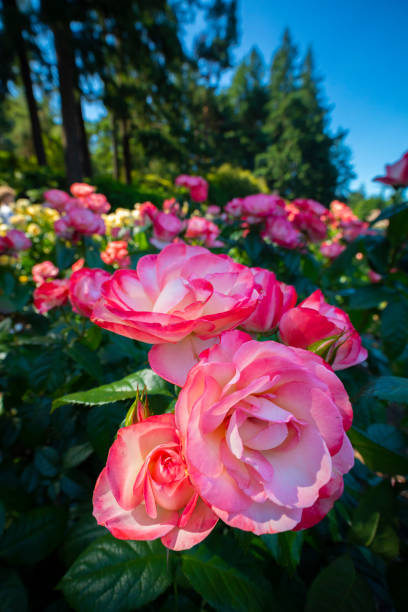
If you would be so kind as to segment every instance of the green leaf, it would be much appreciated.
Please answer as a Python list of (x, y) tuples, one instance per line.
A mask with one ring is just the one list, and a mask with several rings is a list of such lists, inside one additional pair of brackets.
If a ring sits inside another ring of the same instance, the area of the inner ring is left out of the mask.
[(0, 605), (2, 612), (25, 612), (28, 608), (28, 600), (25, 588), (18, 574), (13, 570), (9, 568), (0, 568)]
[(65, 452), (62, 458), (62, 465), (64, 470), (68, 470), (71, 468), (75, 467), (85, 461), (94, 450), (89, 442), (85, 442), (85, 443), (78, 445), (72, 447)]
[(148, 394), (155, 394), (173, 397), (167, 383), (150, 369), (144, 369), (123, 378), (115, 382), (104, 385), (87, 391), (83, 391), (66, 395), (53, 401), (52, 407), (52, 411), (61, 406), (68, 403), (91, 405), (101, 405), (127, 399), (134, 398), (138, 388), (142, 390), (145, 386)]
[(105, 461), (109, 448), (112, 444), (116, 433), (125, 416), (126, 412), (123, 405), (115, 404), (110, 404), (106, 405), (93, 407), (88, 414), (87, 419), (87, 434), (90, 442), (101, 459)]
[(348, 556), (344, 555), (335, 560), (318, 574), (308, 591), (305, 609), (305, 612), (375, 612), (375, 607), (370, 589), (363, 579), (356, 573), (352, 561)]
[(374, 225), (381, 220), (388, 219), (400, 213), (408, 208), (408, 203), (401, 203), (395, 205), (389, 206), (384, 209), (371, 223), (371, 225)]
[(408, 474), (408, 458), (402, 455), (396, 453), (380, 445), (372, 440), (363, 432), (353, 427), (347, 433), (350, 440), (353, 446), (361, 455), (364, 461), (365, 465), (373, 471), (380, 472), (391, 475), (402, 474)]
[(4, 504), (0, 500), (0, 536), (3, 534), (6, 520), (6, 512)]
[(374, 285), (370, 286), (356, 288), (349, 291), (349, 308), (353, 310), (365, 310), (378, 307), (381, 303), (393, 299), (394, 295), (392, 291), (385, 287), (379, 287)]
[(384, 310), (381, 314), (381, 334), (383, 339), (385, 352), (391, 359), (398, 357), (405, 348), (408, 338), (408, 301), (395, 297), (390, 301)]
[(224, 612), (258, 612), (262, 612), (267, 609), (273, 609), (274, 595), (268, 588), (269, 583), (261, 584), (250, 576), (212, 552), (206, 545), (201, 544), (200, 546), (187, 551), (182, 556), (182, 569), (194, 589), (216, 610)]
[(57, 475), (60, 467), (59, 456), (58, 452), (54, 448), (47, 446), (45, 446), (36, 450), (34, 458), (34, 464), (39, 473), (44, 476), (52, 478)]
[(392, 376), (382, 376), (377, 379), (365, 389), (364, 394), (371, 395), (384, 400), (392, 402), (404, 403), (408, 403), (408, 378)]
[(62, 557), (67, 566), (71, 565), (74, 561), (85, 549), (90, 543), (106, 534), (106, 529), (98, 524), (93, 516), (89, 512), (89, 515), (83, 516), (68, 532), (65, 537), (61, 552)]
[(269, 534), (261, 535), (260, 537), (272, 554), (275, 560), (279, 565), (292, 571), (294, 571), (299, 563), (303, 544), (303, 532), (297, 532), (289, 531), (277, 534)]
[(103, 371), (98, 357), (94, 351), (80, 343), (76, 342), (73, 346), (66, 348), (66, 352), (80, 367), (99, 383), (103, 380)]
[(372, 544), (377, 533), (381, 519), (387, 521), (392, 517), (395, 511), (395, 501), (392, 489), (388, 481), (383, 481), (378, 485), (370, 488), (361, 496), (358, 507), (354, 510), (352, 518), (352, 525), (349, 536), (349, 539), (354, 542), (368, 547)]
[(29, 564), (34, 564), (47, 557), (63, 538), (65, 533), (66, 515), (65, 510), (59, 507), (43, 506), (20, 515), (9, 527), (4, 533), (0, 539), (0, 557), (14, 563)]
[(171, 579), (167, 559), (167, 551), (160, 541), (146, 542), (117, 540), (110, 535), (106, 535), (92, 543), (77, 559), (64, 577), (59, 585), (70, 605), (79, 612), (130, 612), (141, 607), (154, 600), (169, 586)]

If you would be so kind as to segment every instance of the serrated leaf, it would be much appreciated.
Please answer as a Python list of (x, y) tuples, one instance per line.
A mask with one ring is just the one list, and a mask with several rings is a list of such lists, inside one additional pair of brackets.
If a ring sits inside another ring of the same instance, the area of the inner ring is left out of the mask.
[(109, 448), (114, 440), (115, 434), (124, 418), (126, 413), (125, 407), (117, 404), (110, 404), (106, 405), (93, 407), (88, 414), (87, 419), (87, 434), (90, 442), (97, 453), (105, 461)]
[(262, 612), (267, 609), (273, 609), (274, 594), (267, 588), (268, 583), (260, 585), (255, 582), (252, 577), (225, 561), (219, 556), (215, 554), (205, 545), (201, 544), (199, 547), (186, 551), (182, 557), (182, 569), (194, 589), (216, 610), (224, 612)]
[(361, 455), (367, 467), (374, 471), (392, 475), (408, 473), (408, 458), (402, 455), (396, 453), (380, 445), (372, 440), (363, 432), (354, 427), (347, 432), (347, 434), (353, 446)]
[(154, 600), (169, 586), (171, 579), (167, 559), (167, 551), (160, 541), (147, 542), (118, 540), (107, 534), (92, 543), (76, 560), (62, 580), (59, 586), (72, 607), (79, 612), (130, 612), (141, 607)]
[(64, 536), (66, 520), (66, 514), (63, 508), (57, 507), (44, 506), (35, 509), (21, 515), (11, 523), (0, 539), (0, 557), (14, 563), (29, 564), (34, 564), (47, 557), (58, 544)]
[(370, 589), (363, 579), (357, 574), (351, 560), (348, 556), (345, 555), (338, 558), (319, 573), (310, 587), (307, 596), (305, 612), (375, 612), (375, 607)]
[(81, 518), (68, 532), (65, 537), (61, 552), (62, 557), (67, 566), (71, 565), (74, 561), (87, 547), (90, 543), (106, 534), (106, 529), (98, 524), (89, 511), (89, 514)]
[(85, 442), (85, 443), (78, 445), (72, 447), (65, 452), (62, 458), (62, 466), (64, 470), (67, 470), (77, 466), (87, 459), (92, 452), (93, 452), (93, 448), (89, 442)]
[(383, 376), (378, 378), (365, 389), (364, 394), (368, 395), (372, 395), (378, 398), (391, 402), (408, 403), (408, 378), (392, 376)]
[(152, 394), (163, 395), (172, 397), (172, 394), (167, 383), (150, 369), (144, 369), (127, 376), (115, 382), (111, 383), (86, 391), (82, 391), (66, 395), (53, 401), (52, 410), (53, 411), (60, 406), (71, 403), (75, 404), (96, 405), (101, 405), (127, 399), (134, 398), (138, 389), (146, 388), (148, 394)]
[(59, 454), (53, 447), (45, 446), (36, 450), (34, 458), (34, 463), (35, 467), (41, 475), (52, 478), (58, 474), (60, 464), (59, 459)]
[(405, 348), (408, 338), (408, 301), (394, 297), (388, 304), (381, 314), (381, 333), (386, 354), (391, 358), (395, 358), (399, 356)]
[(25, 612), (28, 608), (28, 600), (25, 588), (18, 574), (13, 570), (9, 568), (0, 568), (0, 607), (3, 612)]
[(98, 382), (102, 382), (103, 378), (103, 370), (96, 353), (89, 348), (78, 342), (77, 342), (72, 346), (66, 348), (66, 352), (80, 367), (83, 370)]

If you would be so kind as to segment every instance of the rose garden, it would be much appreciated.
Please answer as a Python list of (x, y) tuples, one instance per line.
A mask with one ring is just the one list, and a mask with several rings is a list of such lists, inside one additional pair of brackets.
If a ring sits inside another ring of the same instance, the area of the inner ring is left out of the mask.
[(396, 58), (404, 57), (405, 14), (398, 1), (389, 12), (354, 2), (279, 3), (237, 0), (1, 0), (0, 17), (0, 612), (407, 612), (408, 606), (408, 137), (405, 102), (408, 91)]

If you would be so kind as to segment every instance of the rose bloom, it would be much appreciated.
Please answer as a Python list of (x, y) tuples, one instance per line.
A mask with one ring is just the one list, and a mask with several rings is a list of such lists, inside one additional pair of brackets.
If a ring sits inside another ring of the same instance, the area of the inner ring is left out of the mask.
[(179, 234), (182, 230), (184, 226), (183, 222), (175, 215), (170, 213), (158, 212), (153, 219), (153, 236), (150, 241), (156, 248), (161, 249), (171, 243)]
[(68, 279), (62, 279), (44, 282), (35, 289), (33, 294), (35, 307), (42, 315), (55, 307), (64, 305), (68, 301), (69, 281)]
[(188, 188), (190, 192), (190, 196), (192, 201), (199, 203), (207, 200), (208, 194), (208, 183), (205, 179), (200, 176), (180, 175), (175, 179), (175, 184), (179, 186), (184, 186)]
[(127, 246), (128, 246), (126, 241), (122, 240), (123, 241), (113, 241), (108, 244), (105, 250), (100, 253), (100, 256), (103, 262), (109, 265), (116, 263), (123, 268), (130, 266), (131, 261), (128, 253)]
[(389, 185), (396, 187), (407, 186), (408, 184), (408, 151), (398, 161), (393, 164), (386, 165), (386, 176), (379, 177), (375, 177), (374, 180)]
[(334, 370), (341, 370), (360, 363), (367, 358), (367, 350), (362, 346), (360, 336), (353, 326), (348, 316), (343, 310), (327, 303), (321, 291), (317, 290), (296, 307), (289, 310), (283, 315), (279, 323), (279, 335), (285, 344), (314, 351), (323, 356), (326, 361), (331, 364)]
[(325, 241), (321, 244), (320, 248), (320, 252), (326, 257), (330, 259), (335, 259), (344, 251), (346, 247), (338, 242)]
[(196, 361), (201, 351), (214, 343), (221, 332), (235, 327), (248, 318), (256, 307), (259, 297), (251, 271), (246, 267), (236, 263), (228, 256), (214, 254), (202, 247), (177, 243), (166, 247), (157, 255), (147, 255), (140, 258), (136, 270), (119, 270), (103, 285), (101, 298), (94, 307), (92, 321), (104, 328), (127, 337), (155, 345), (149, 352), (149, 361), (152, 368), (162, 377), (181, 386), (189, 369)]
[(209, 506), (200, 499), (190, 481), (181, 451), (181, 446), (173, 414), (163, 414), (149, 417), (141, 422), (120, 429), (116, 439), (109, 452), (106, 466), (101, 473), (96, 484), (93, 497), (94, 516), (99, 524), (104, 526), (117, 538), (127, 540), (152, 540), (160, 537), (165, 546), (173, 550), (182, 550), (190, 548), (201, 541), (212, 531), (218, 519)]
[(50, 207), (55, 209), (61, 212), (65, 209), (65, 205), (70, 198), (69, 194), (64, 191), (57, 189), (51, 189), (44, 193), (45, 204)]
[(32, 274), (34, 282), (37, 286), (41, 284), (48, 279), (57, 277), (60, 269), (55, 266), (52, 262), (47, 260), (38, 264), (35, 264), (32, 268)]
[(353, 451), (345, 432), (352, 424), (352, 409), (345, 389), (330, 367), (318, 355), (271, 341), (259, 342), (242, 332), (231, 331), (223, 333), (219, 343), (203, 353), (199, 363), (192, 368), (176, 404), (176, 420), (183, 446), (183, 451), (191, 481), (199, 494), (222, 520), (232, 526), (260, 535), (310, 527), (326, 515), (343, 491), (343, 475), (353, 466)]
[(105, 195), (98, 193), (90, 193), (89, 195), (80, 198), (83, 205), (90, 210), (96, 213), (101, 214), (106, 213), (110, 210), (111, 206), (107, 199)]
[(180, 204), (176, 201), (175, 197), (164, 200), (162, 206), (163, 211), (167, 213), (178, 214), (180, 211)]
[(294, 200), (293, 200), (292, 204), (299, 210), (304, 212), (308, 212), (313, 214), (319, 217), (328, 213), (328, 209), (317, 201), (310, 199), (305, 199), (299, 198)]
[(217, 240), (220, 230), (217, 225), (208, 219), (198, 216), (192, 216), (187, 223), (187, 229), (185, 235), (185, 239), (194, 239), (203, 242), (206, 247), (221, 247), (225, 244), (221, 241)]
[(72, 272), (76, 272), (78, 270), (82, 269), (84, 266), (85, 261), (84, 258), (81, 258), (75, 262), (71, 267)]
[(293, 286), (277, 281), (275, 274), (266, 269), (258, 268), (250, 268), (251, 272), (254, 276), (255, 286), (261, 297), (254, 311), (249, 318), (239, 326), (247, 332), (271, 332), (277, 325), (284, 312), (291, 308), (296, 304), (297, 296), (296, 290)]
[(294, 228), (305, 233), (308, 239), (313, 242), (317, 242), (323, 240), (326, 236), (327, 232), (327, 228), (324, 222), (316, 215), (312, 212), (297, 212), (289, 215), (289, 219), (293, 225)]
[(104, 282), (109, 279), (111, 275), (105, 270), (97, 268), (87, 268), (83, 267), (72, 274), (69, 280), (69, 297), (73, 310), (77, 313), (86, 317), (90, 317), (94, 305), (101, 295), (101, 288)]
[(73, 196), (76, 198), (86, 197), (95, 192), (96, 188), (95, 187), (85, 183), (74, 183), (70, 186), (70, 190)]
[(219, 206), (215, 205), (209, 205), (206, 210), (206, 214), (212, 217), (215, 217), (221, 214), (221, 209)]
[(351, 208), (344, 203), (336, 200), (333, 200), (330, 205), (330, 211), (335, 219), (341, 221), (345, 222), (358, 220), (358, 217), (352, 212)]
[(285, 206), (285, 202), (280, 196), (264, 194), (260, 194), (251, 195), (242, 199), (242, 212), (243, 216), (248, 223), (254, 224), (263, 221), (266, 217), (270, 217), (272, 215), (286, 217)]
[(266, 220), (265, 229), (262, 234), (263, 237), (268, 237), (273, 242), (286, 248), (292, 249), (297, 248), (303, 245), (301, 233), (293, 227), (292, 223), (286, 218), (280, 216), (278, 217), (271, 217)]
[(242, 217), (244, 208), (243, 207), (244, 198), (234, 198), (234, 199), (227, 203), (225, 207), (225, 211), (229, 216), (234, 218), (238, 218)]
[(135, 205), (135, 207), (139, 214), (140, 224), (143, 225), (150, 225), (155, 217), (159, 212), (158, 208), (152, 203), (147, 201), (141, 204)]
[(2, 246), (5, 251), (9, 251), (16, 252), (26, 250), (30, 248), (32, 244), (31, 240), (21, 231), (16, 229), (10, 229), (2, 239)]
[(54, 227), (55, 231), (60, 237), (76, 240), (82, 235), (90, 235), (95, 234), (104, 235), (106, 231), (105, 225), (103, 219), (97, 214), (85, 208), (73, 207), (69, 209), (68, 214), (55, 222)]

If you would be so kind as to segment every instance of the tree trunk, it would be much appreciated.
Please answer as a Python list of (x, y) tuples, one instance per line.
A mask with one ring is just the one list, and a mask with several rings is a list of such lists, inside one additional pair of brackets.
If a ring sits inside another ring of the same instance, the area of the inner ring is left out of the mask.
[(30, 118), (32, 136), (35, 154), (39, 165), (46, 166), (46, 156), (42, 138), (41, 128), (38, 113), (37, 103), (34, 96), (32, 79), (23, 36), (20, 26), (21, 20), (16, 2), (16, 0), (4, 0), (4, 4), (8, 11), (10, 18), (10, 24), (7, 23), (7, 27), (13, 32), (16, 49), (19, 61), (21, 74)]
[(78, 111), (77, 86), (77, 77), (72, 46), (72, 37), (69, 22), (64, 21), (60, 21), (52, 26), (54, 37), (58, 68), (59, 82), (65, 151), (65, 159), (67, 179), (70, 183), (82, 180), (84, 170), (82, 160), (82, 144), (81, 128)]
[(113, 167), (113, 176), (115, 180), (119, 180), (120, 176), (119, 157), (118, 143), (117, 130), (117, 124), (115, 115), (112, 111), (110, 114), (112, 134), (112, 145)]
[[(86, 135), (85, 125), (83, 117), (81, 101), (78, 98), (77, 105), (77, 111), (80, 128), (81, 153), (81, 157), (83, 172), (86, 177), (92, 177), (92, 166), (88, 143), (87, 134)], [(79, 92), (79, 88), (77, 87), (77, 88)]]
[(131, 164), (130, 141), (130, 137), (128, 125), (128, 119), (122, 119), (122, 135), (123, 153), (123, 157), (125, 172), (125, 179), (127, 184), (131, 184), (132, 180), (131, 177), (132, 164)]

